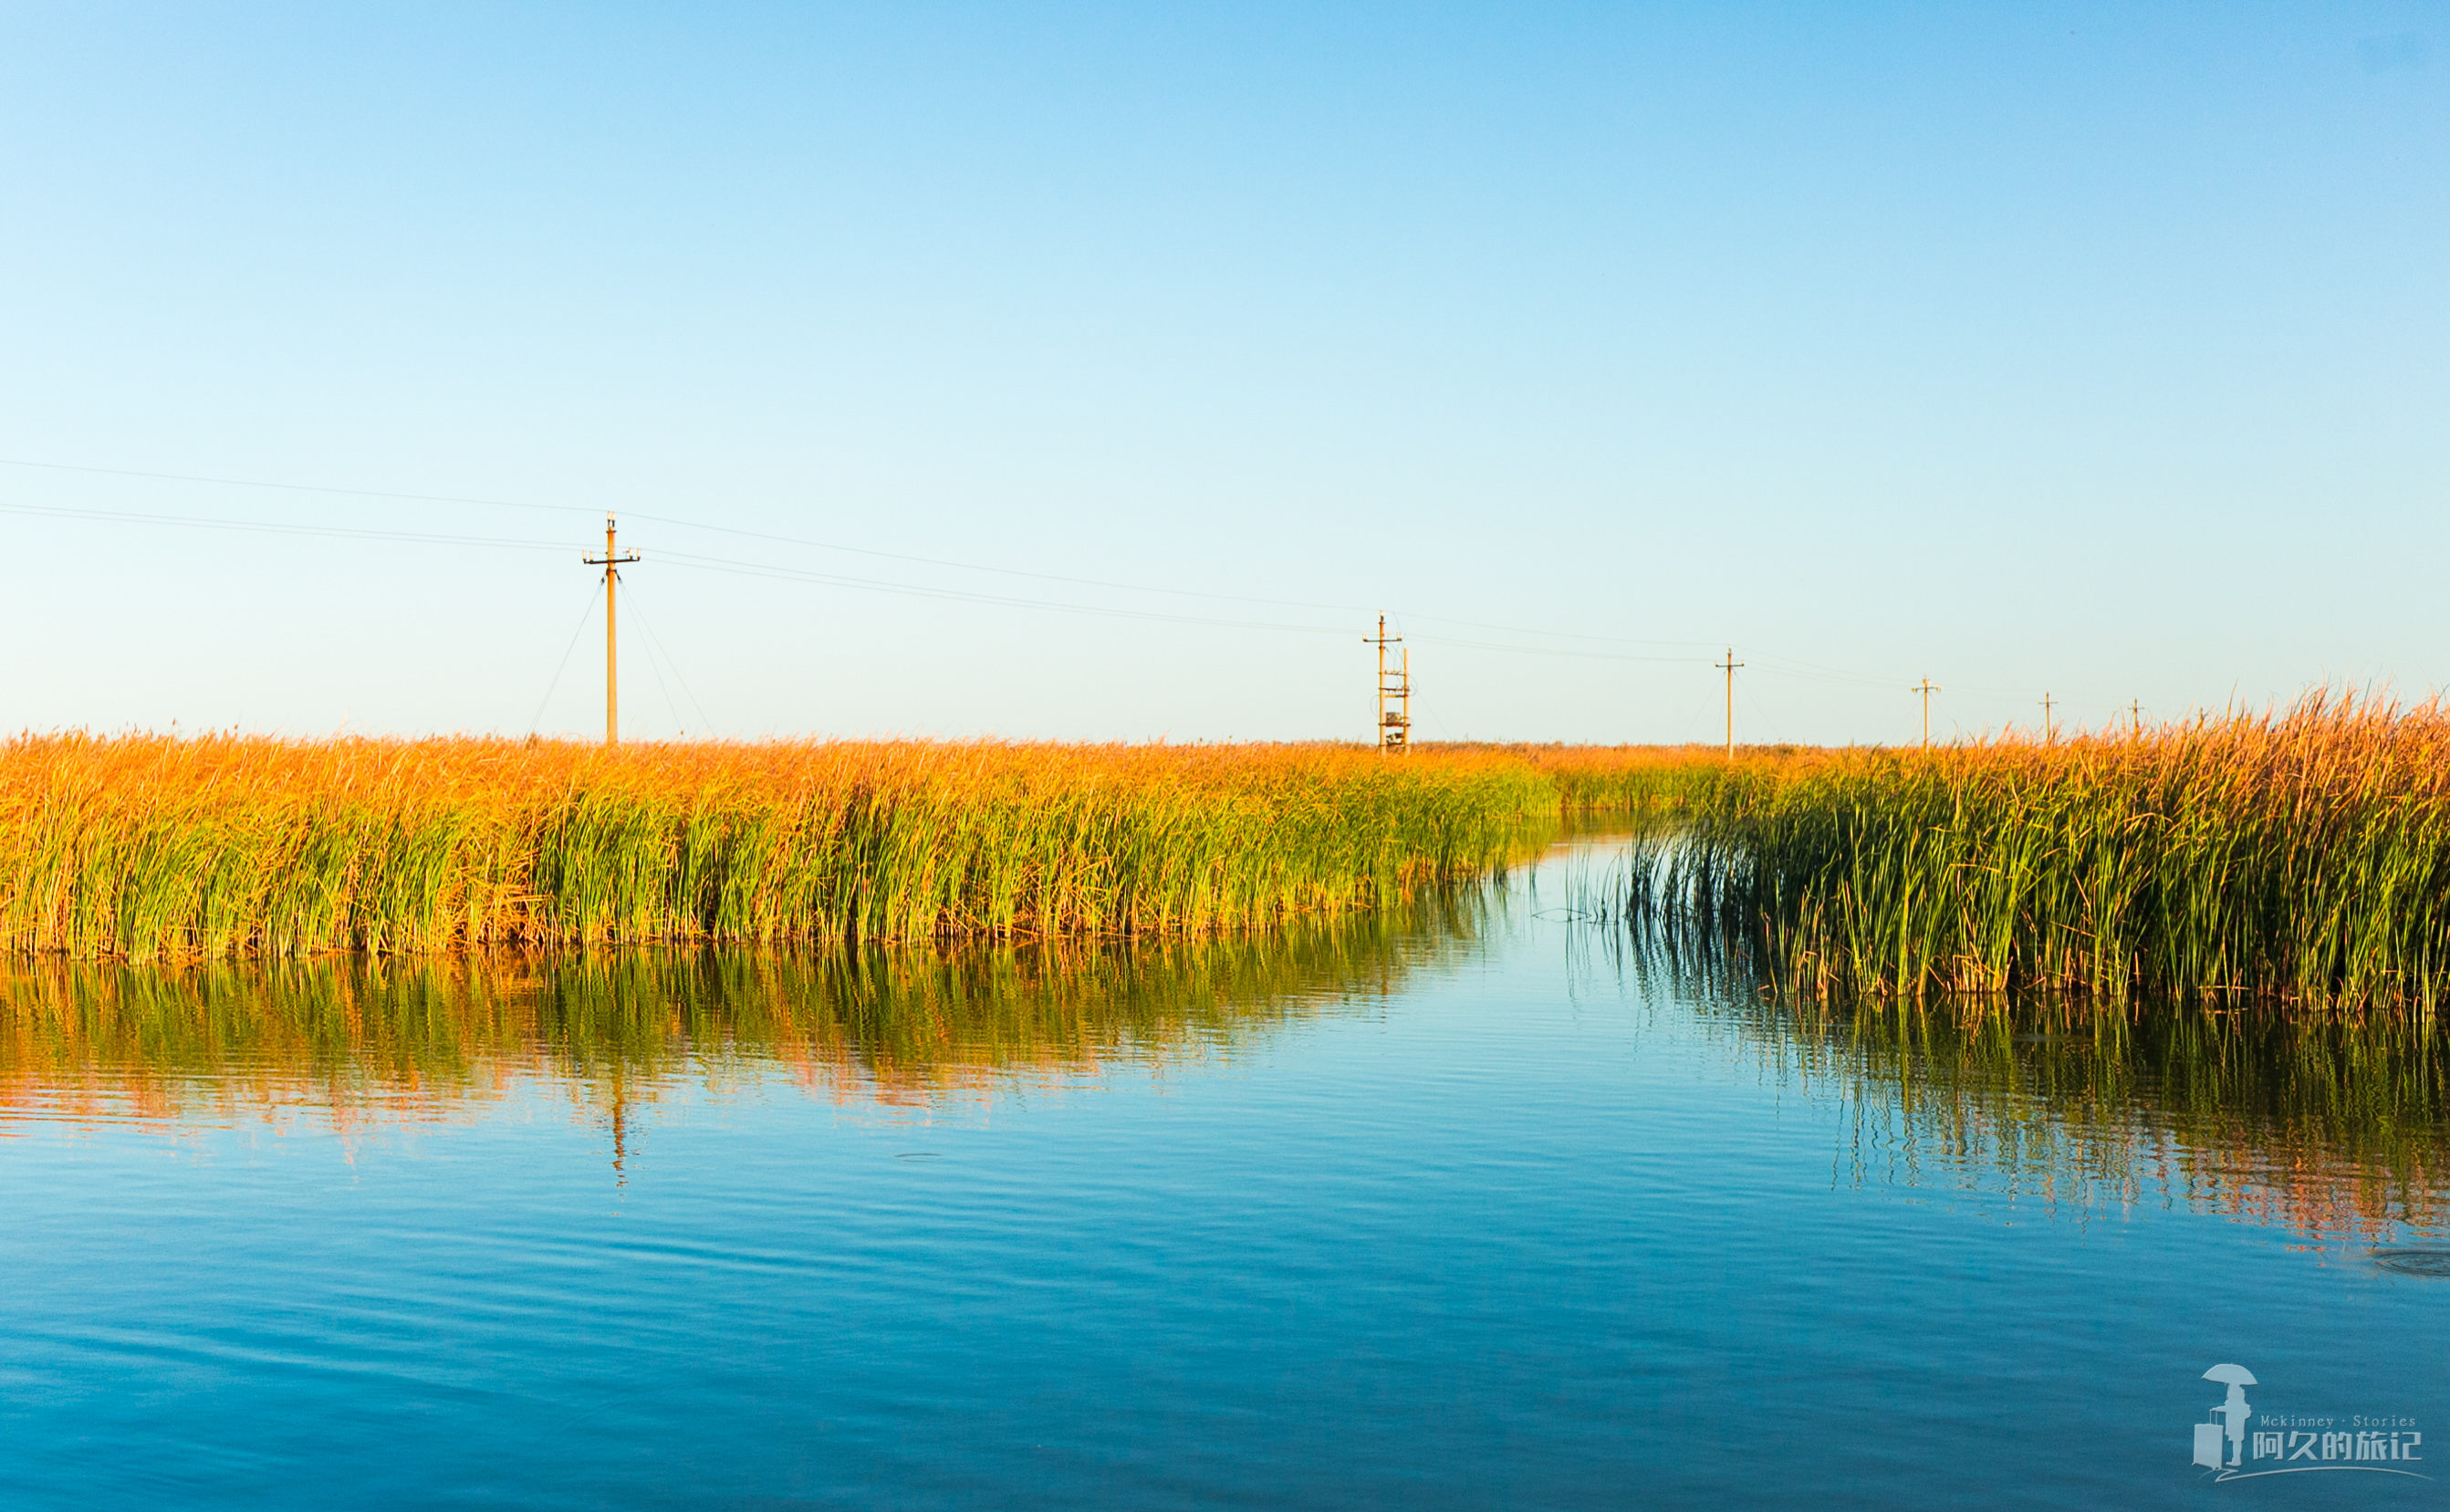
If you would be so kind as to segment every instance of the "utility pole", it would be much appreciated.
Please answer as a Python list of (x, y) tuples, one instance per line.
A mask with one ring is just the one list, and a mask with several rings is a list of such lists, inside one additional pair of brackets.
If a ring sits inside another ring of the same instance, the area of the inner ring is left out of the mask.
[(1728, 759), (1732, 760), (1734, 754), (1732, 685), (1733, 671), (1745, 664), (1734, 660), (1730, 646), (1724, 662), (1715, 665), (1724, 671), (1726, 680), (1726, 752)]
[(2140, 739), (2141, 731), (2140, 709), (2140, 700), (2136, 700), (2129, 705), (2133, 723), (2133, 734)]
[(606, 745), (618, 745), (617, 697), (617, 649), (614, 596), (617, 580), (617, 565), (638, 562), (641, 558), (638, 553), (619, 554), (616, 548), (616, 528), (614, 515), (608, 512), (606, 526), (606, 554), (603, 558), (582, 557), (587, 565), (601, 565), (604, 569), (607, 619), (606, 692)]
[(1377, 648), (1377, 703), (1376, 738), (1381, 751), (1406, 752), (1409, 748), (1409, 700), (1411, 689), (1409, 674), (1409, 649), (1402, 650), (1397, 669), (1390, 675), (1388, 664), (1388, 647), (1403, 643), (1400, 635), (1389, 636), (1384, 614), (1378, 617), (1378, 634), (1363, 639)]
[(1932, 692), (1945, 690), (1933, 684), (1926, 676), (1918, 685), (1909, 689), (1920, 692), (1922, 703), (1922, 746), (1927, 749), (1930, 744), (1929, 716), (1929, 699)]
[(2047, 689), (2039, 703), (2043, 708), (2045, 716), (2045, 744), (2051, 743), (2053, 739), (2052, 711), (2054, 700)]

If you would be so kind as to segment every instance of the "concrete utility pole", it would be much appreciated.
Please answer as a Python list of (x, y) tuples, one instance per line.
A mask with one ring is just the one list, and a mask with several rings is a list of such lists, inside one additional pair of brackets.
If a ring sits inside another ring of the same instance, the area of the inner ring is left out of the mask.
[(1388, 646), (1402, 644), (1401, 635), (1389, 636), (1383, 613), (1378, 620), (1378, 635), (1363, 639), (1377, 648), (1377, 703), (1376, 736), (1380, 750), (1402, 752), (1409, 750), (1409, 700), (1411, 689), (1409, 675), (1409, 649), (1401, 652), (1399, 665), (1391, 683), (1387, 655)]
[(1734, 753), (1732, 687), (1733, 671), (1745, 664), (1734, 660), (1730, 646), (1724, 662), (1715, 665), (1724, 671), (1726, 680), (1725, 707), (1726, 712), (1726, 754), (1731, 761)]
[(587, 565), (600, 565), (604, 568), (607, 618), (606, 697), (606, 745), (616, 745), (618, 738), (617, 703), (617, 648), (614, 596), (617, 580), (616, 565), (634, 563), (642, 559), (638, 553), (618, 554), (616, 547), (616, 527), (614, 515), (608, 512), (606, 527), (606, 554), (603, 558), (582, 557)]
[(1918, 685), (1909, 689), (1920, 692), (1922, 704), (1922, 746), (1927, 749), (1930, 743), (1929, 721), (1929, 699), (1932, 692), (1945, 690), (1935, 685), (1926, 677)]
[(2053, 701), (2051, 696), (2047, 690), (2039, 702), (2043, 708), (2045, 716), (2045, 740), (2047, 745), (2053, 740), (2052, 711)]

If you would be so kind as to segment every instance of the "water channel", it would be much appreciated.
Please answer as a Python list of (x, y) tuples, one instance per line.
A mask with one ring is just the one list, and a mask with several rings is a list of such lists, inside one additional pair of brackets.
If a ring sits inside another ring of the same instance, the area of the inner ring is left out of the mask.
[[(11, 1506), (1350, 1507), (2401, 1505), (2441, 1500), (2450, 1446), (2450, 1048), (2392, 1023), (2291, 1024), (2190, 1009), (2130, 1018), (2046, 1005), (1908, 1011), (1781, 1002), (1733, 954), (1648, 942), (1578, 915), (1573, 882), (1608, 863), (1606, 837), (1569, 842), (1500, 882), (1390, 913), (1221, 942), (842, 956), (652, 952), (489, 961), (332, 961), (187, 971), (19, 962), (0, 986), (0, 1502)], [(2255, 1376), (2235, 1469), (2189, 1462), (2226, 1363)]]

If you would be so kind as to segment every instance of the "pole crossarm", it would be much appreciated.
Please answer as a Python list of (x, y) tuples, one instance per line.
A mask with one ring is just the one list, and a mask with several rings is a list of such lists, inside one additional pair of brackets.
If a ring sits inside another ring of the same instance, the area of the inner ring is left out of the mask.
[(617, 745), (618, 738), (616, 623), (614, 595), (618, 580), (617, 567), (641, 561), (641, 554), (634, 552), (624, 554), (617, 550), (615, 516), (609, 512), (606, 517), (606, 552), (602, 557), (583, 556), (582, 561), (588, 565), (603, 567), (607, 614), (606, 701), (606, 745)]

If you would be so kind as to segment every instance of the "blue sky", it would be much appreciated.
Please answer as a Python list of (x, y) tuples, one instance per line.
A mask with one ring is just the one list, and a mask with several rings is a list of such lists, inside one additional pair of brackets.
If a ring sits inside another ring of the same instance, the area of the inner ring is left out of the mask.
[[(2382, 683), (2421, 697), (2450, 679), (2437, 576), (2450, 454), (2450, 7), (11, 7), (1, 18), (0, 460), (0, 725), (278, 729), (589, 731), (600, 721), (600, 641), (579, 556), (615, 508), (643, 562), (625, 603), (625, 731), (1182, 738), (1366, 736), (1370, 616), (1383, 607), (1411, 638), (1424, 736), (1615, 741), (1713, 738), (1721, 647), (1735, 646), (1745, 739), (1911, 739), (1924, 675), (1941, 730), (2034, 721), (2045, 689), (2079, 721), (2282, 699), (2313, 683)], [(194, 529), (112, 514), (405, 533), (452, 542)], [(129, 476), (131, 472), (332, 487), (357, 495)]]

